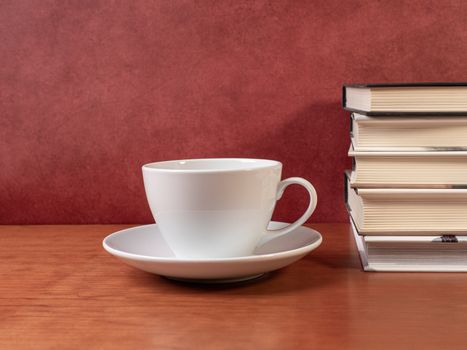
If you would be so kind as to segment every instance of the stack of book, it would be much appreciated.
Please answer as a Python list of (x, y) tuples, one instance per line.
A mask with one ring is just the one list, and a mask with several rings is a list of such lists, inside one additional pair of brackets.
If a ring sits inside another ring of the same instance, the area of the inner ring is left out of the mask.
[(384, 84), (346, 85), (343, 89), (343, 107), (351, 112), (351, 143), (349, 154), (353, 159), (353, 169), (345, 175), (345, 198), (355, 239), (364, 270), (369, 271), (467, 271), (467, 83), (415, 83), (411, 84)]

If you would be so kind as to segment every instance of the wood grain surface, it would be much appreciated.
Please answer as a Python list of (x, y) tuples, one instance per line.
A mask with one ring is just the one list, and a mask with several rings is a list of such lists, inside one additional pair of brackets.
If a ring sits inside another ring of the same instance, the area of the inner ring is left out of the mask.
[(316, 224), (311, 226), (323, 233), (324, 241), (322, 246), (297, 263), (253, 282), (233, 285), (206, 286), (175, 282), (136, 270), (120, 262), (105, 252), (101, 246), (102, 239), (110, 233), (128, 226), (119, 225), (47, 226), (0, 226), (0, 349), (266, 349), (403, 349), (465, 349), (467, 345), (467, 273), (362, 273), (348, 224)]

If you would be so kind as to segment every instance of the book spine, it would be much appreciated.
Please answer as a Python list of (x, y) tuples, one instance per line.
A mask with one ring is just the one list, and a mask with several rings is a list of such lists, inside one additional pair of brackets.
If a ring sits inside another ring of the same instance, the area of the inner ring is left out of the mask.
[(350, 213), (350, 208), (348, 204), (348, 181), (349, 183), (348, 173), (346, 172), (344, 172), (344, 202), (347, 209)]
[(346, 88), (345, 84), (342, 88), (342, 105), (345, 110), (346, 108)]

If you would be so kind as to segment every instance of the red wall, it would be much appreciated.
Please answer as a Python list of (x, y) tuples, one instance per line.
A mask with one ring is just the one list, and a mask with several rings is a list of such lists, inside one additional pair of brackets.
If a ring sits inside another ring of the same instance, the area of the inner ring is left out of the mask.
[[(467, 81), (467, 3), (463, 1), (294, 1), (26, 1), (1, 1), (0, 9), (0, 223), (144, 223), (152, 220), (145, 198), (140, 169), (141, 164), (157, 160), (202, 157), (256, 157), (277, 159), (284, 163), (284, 176), (303, 176), (313, 182), (319, 194), (319, 205), (311, 221), (346, 221), (343, 203), (343, 171), (351, 165), (346, 156), (348, 146), (348, 115), (341, 108), (341, 87), (344, 82), (441, 81)], [(275, 218), (292, 221), (304, 209), (305, 193), (293, 187), (281, 201)]]

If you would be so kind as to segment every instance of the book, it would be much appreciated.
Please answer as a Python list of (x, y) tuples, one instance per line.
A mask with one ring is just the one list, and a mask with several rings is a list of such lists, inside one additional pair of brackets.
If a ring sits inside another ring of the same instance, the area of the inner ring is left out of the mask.
[(463, 115), (467, 114), (467, 82), (461, 82), (453, 83), (442, 82), (438, 83), (400, 83), (378, 84), (355, 84), (343, 86), (343, 107), (348, 110), (366, 115), (381, 116), (410, 115), (419, 115), (423, 116), (432, 115)]
[(364, 236), (359, 233), (351, 217), (350, 219), (352, 232), (358, 251), (362, 266), (365, 271), (410, 271), (419, 272), (423, 271), (430, 272), (467, 272), (467, 236)]
[(462, 150), (467, 151), (467, 117), (449, 117), (445, 116), (437, 118), (435, 117), (375, 117), (352, 113), (351, 118), (351, 139), (354, 151), (430, 151), (439, 150), (443, 151), (456, 150)]
[(350, 214), (359, 232), (365, 235), (387, 235), (391, 236), (412, 235), (452, 235), (467, 234), (467, 189), (411, 189), (389, 188), (372, 188), (364, 189), (351, 187), (350, 180), (350, 174), (346, 171), (345, 182), (345, 201)]
[(382, 151), (378, 152), (368, 151), (355, 151), (351, 146), (348, 153), (353, 159), (353, 172), (351, 176), (351, 182), (353, 187), (369, 188), (374, 187), (384, 188), (388, 187), (405, 188), (451, 188), (453, 187), (462, 188), (467, 186), (467, 151)]

